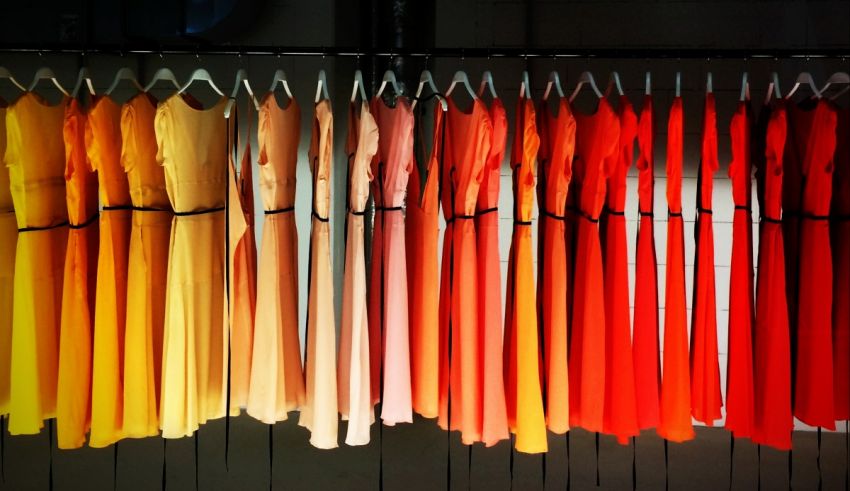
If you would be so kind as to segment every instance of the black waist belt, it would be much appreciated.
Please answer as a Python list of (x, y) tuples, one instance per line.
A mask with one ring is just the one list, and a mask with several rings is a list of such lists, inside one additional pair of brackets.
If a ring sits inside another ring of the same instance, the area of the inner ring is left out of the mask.
[(668, 209), (668, 217), (677, 217), (681, 218), (683, 216), (681, 211), (679, 212), (673, 212), (673, 211)]
[(69, 224), (69, 229), (82, 229), (94, 223), (97, 219), (99, 215), (97, 212), (83, 222), (78, 224)]
[(453, 223), (456, 219), (461, 220), (474, 219), (476, 215), (456, 215), (446, 220), (446, 224), (450, 224)]
[(771, 216), (762, 215), (761, 217), (761, 221), (771, 223), (781, 224), (782, 220), (777, 218), (769, 217)]
[(697, 211), (701, 214), (706, 214), (711, 215), (713, 214), (713, 210), (709, 208), (707, 208), (697, 207)]
[(811, 213), (804, 212), (801, 214), (801, 218), (805, 220), (809, 220), (822, 221), (830, 220), (830, 215), (818, 215)]
[(615, 210), (608, 208), (605, 209), (606, 213), (610, 215), (620, 216), (624, 216), (626, 211), (622, 210)]
[(320, 221), (325, 223), (329, 222), (329, 217), (323, 217), (320, 215), (319, 215), (317, 211), (313, 210), (311, 215)]
[(497, 212), (498, 211), (498, 207), (493, 207), (482, 210), (476, 212), (476, 216), (480, 216), (488, 214), (493, 212)]
[(752, 211), (751, 207), (748, 205), (736, 205), (735, 208), (735, 210), (741, 210), (745, 211), (750, 212)]
[(544, 216), (557, 220), (563, 221), (567, 218), (566, 217), (561, 215), (558, 215), (549, 211), (544, 208), (541, 208), (541, 212)]
[(639, 211), (639, 216), (644, 217), (654, 217), (654, 212), (650, 211), (649, 212)]
[(213, 213), (226, 210), (224, 206), (214, 208), (198, 210), (192, 211), (180, 212), (174, 211), (174, 215), (179, 217), (199, 215)]
[[(140, 206), (134, 206), (127, 208), (135, 212), (171, 212), (171, 209)], [(104, 211), (110, 209), (109, 207), (104, 207)]]
[(266, 215), (274, 215), (284, 213), (293, 212), (294, 210), (294, 206), (290, 206), (288, 207), (271, 210), (265, 210), (264, 213)]
[(32, 232), (37, 231), (43, 231), (63, 227), (68, 225), (68, 221), (63, 221), (53, 225), (42, 227), (26, 227), (18, 229), (18, 233)]
[(375, 212), (392, 211), (402, 211), (403, 208), (401, 206), (389, 207), (380, 207), (376, 206), (375, 208)]
[(104, 206), (101, 211), (129, 211), (133, 210), (134, 207), (129, 205), (117, 205), (113, 206)]
[(577, 210), (577, 213), (583, 218), (591, 222), (592, 223), (597, 223), (599, 222), (599, 218), (595, 218), (589, 214), (581, 210)]
[(514, 220), (514, 225), (517, 226), (530, 226), (532, 223), (532, 221), (528, 221)]
[(348, 211), (351, 215), (358, 216), (364, 216), (365, 214), (365, 210), (360, 211), (356, 211), (349, 209)]

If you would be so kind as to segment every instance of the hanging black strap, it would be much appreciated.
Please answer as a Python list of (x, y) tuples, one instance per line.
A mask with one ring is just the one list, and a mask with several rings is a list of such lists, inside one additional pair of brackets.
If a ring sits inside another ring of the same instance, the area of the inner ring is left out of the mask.
[(0, 483), (5, 483), (5, 415), (0, 415)]
[(816, 460), (818, 475), (818, 485), (817, 487), (818, 491), (822, 491), (822, 478), (821, 455), (822, 429), (820, 426), (817, 429), (817, 451)]
[(117, 491), (118, 487), (117, 485), (118, 481), (118, 442), (113, 443), (113, 487), (114, 491)]
[(636, 491), (637, 487), (636, 458), (636, 437), (633, 436), (631, 440), (632, 452), (632, 487), (633, 491)]
[(52, 491), (54, 487), (53, 458), (53, 451), (54, 429), (54, 419), (50, 419), (48, 422), (48, 444), (49, 466), (49, 491)]
[(18, 228), (18, 233), (35, 232), (40, 231), (44, 231), (62, 227), (69, 225), (67, 221), (63, 221), (53, 225), (42, 227), (35, 227), (37, 226)]
[(69, 223), (69, 229), (82, 229), (87, 227), (95, 222), (99, 216), (99, 214), (95, 212), (91, 217), (87, 218), (84, 222), (77, 224), (73, 224)]
[(196, 430), (194, 434), (194, 457), (195, 479), (195, 491), (199, 491), (199, 430)]
[(542, 483), (542, 489), (546, 490), (545, 489), (546, 485), (547, 471), (546, 452), (541, 453), (541, 461)]
[(173, 215), (180, 217), (200, 215), (214, 213), (224, 211), (226, 207), (222, 206), (220, 207), (190, 211), (182, 211), (184, 212), (175, 211)]
[(268, 438), (269, 460), (269, 490), (271, 491), (273, 488), (273, 465), (274, 459), (273, 455), (274, 443), (274, 439), (273, 435), (274, 425), (269, 423), (268, 428)]
[(730, 433), (730, 456), (729, 467), (730, 465), (729, 472), (729, 490), (731, 491), (733, 483), (734, 469), (735, 442), (734, 434)]
[(467, 477), (468, 489), (471, 489), (471, 479), (472, 459), (473, 447), (471, 444), (467, 446), (468, 448), (468, 475)]
[(275, 215), (277, 214), (293, 212), (295, 208), (294, 209), (294, 205), (282, 208), (271, 210), (264, 210), (264, 214), (267, 215)]
[(161, 485), (162, 491), (166, 491), (167, 461), (167, 443), (168, 439), (163, 437), (162, 469), (161, 470)]
[(667, 439), (664, 439), (664, 454), (665, 476), (665, 491), (669, 490), (669, 443)]
[(761, 444), (757, 444), (757, 491), (761, 491)]
[(515, 442), (514, 444), (515, 437), (513, 433), (508, 434), (510, 438), (509, 461), (509, 469), (510, 483), (509, 487), (512, 491), (513, 488), (514, 476), (514, 464), (515, 458), (514, 454)]
[[(383, 491), (384, 487), (383, 457), (383, 424), (379, 416), (378, 420), (379, 432), (379, 491)], [(381, 405), (382, 408), (382, 402)]]
[(571, 483), (571, 477), (570, 468), (571, 464), (570, 453), (570, 433), (569, 430), (566, 434), (566, 454), (567, 458), (566, 473), (566, 491), (570, 491)]
[(845, 421), (845, 439), (846, 451), (845, 484), (845, 489), (850, 489), (850, 419)]
[(788, 474), (788, 487), (789, 491), (792, 489), (793, 469), (793, 449), (788, 451), (788, 460), (787, 464)]
[(596, 487), (600, 486), (599, 458), (599, 448), (600, 436), (599, 432), (595, 432), (595, 449), (596, 469), (595, 471)]

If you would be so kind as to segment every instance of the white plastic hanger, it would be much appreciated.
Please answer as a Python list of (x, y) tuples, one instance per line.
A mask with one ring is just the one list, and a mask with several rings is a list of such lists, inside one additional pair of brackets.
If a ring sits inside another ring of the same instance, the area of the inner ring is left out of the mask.
[(420, 96), (425, 85), (427, 85), (434, 95), (436, 93), (443, 111), (447, 111), (447, 104), (445, 98), (440, 95), (437, 87), (429, 70), (423, 70), (420, 76), (419, 82), (413, 102), (411, 104), (411, 109), (415, 108), (415, 106)]
[(651, 73), (647, 70), (645, 77), (645, 95), (649, 96), (650, 94), (651, 96)]
[(832, 95), (830, 98), (831, 102), (836, 100), (840, 97), (849, 92), (850, 92), (850, 86), (848, 86)]
[(320, 69), (318, 75), (318, 79), (316, 92), (314, 100), (315, 103), (319, 103), (322, 99), (330, 99), (328, 93), (326, 75), (325, 69)]
[(273, 94), (279, 82), (283, 87), (285, 93), (289, 99), (293, 99), (293, 98), (288, 82), (287, 77), (284, 71), (279, 69), (274, 72), (272, 81), (268, 92)]
[(392, 70), (386, 70), (384, 73), (381, 84), (376, 92), (375, 97), (380, 98), (388, 84), (392, 87), (394, 95), (397, 97), (402, 95), (402, 91), (400, 87), (397, 82), (395, 74)]
[(4, 67), (0, 67), (0, 79), (5, 79), (9, 80), (12, 84), (22, 91), (26, 91), (26, 88), (16, 80), (9, 70)]
[(608, 85), (605, 92), (606, 97), (611, 93), (612, 89), (616, 88), (618, 96), (623, 96), (624, 93), (621, 82), (620, 77), (617, 71), (612, 71), (609, 77)]
[(709, 94), (713, 93), (713, 79), (712, 72), (708, 72), (707, 74), (706, 83), (706, 93)]
[(179, 88), (178, 93), (183, 93), (193, 82), (198, 81), (204, 81), (208, 83), (212, 90), (220, 96), (224, 96), (223, 92), (217, 87), (208, 71), (202, 68), (199, 68), (192, 72), (189, 79), (183, 86)]
[(365, 102), (369, 100), (368, 99), (366, 93), (361, 70), (357, 69), (354, 75), (354, 82), (350, 99), (350, 103), (354, 103), (358, 94), (361, 96), (361, 101)]
[(450, 96), (454, 89), (457, 84), (461, 83), (467, 91), (473, 100), (478, 100), (478, 96), (473, 90), (469, 82), (468, 76), (465, 71), (460, 70), (460, 71), (455, 72), (450, 85), (446, 93), (446, 97)]
[(813, 93), (814, 97), (817, 99), (821, 99), (821, 94), (816, 85), (812, 76), (809, 72), (803, 72), (798, 75), (795, 83), (785, 96), (786, 99), (790, 99), (803, 84), (808, 85)]
[(845, 72), (836, 72), (831, 75), (827, 80), (824, 86), (820, 90), (821, 93), (824, 93), (831, 85), (836, 84), (850, 84), (850, 75)]
[(681, 97), (681, 72), (676, 72), (675, 79), (675, 97)]
[(157, 82), (161, 81), (166, 81), (171, 82), (175, 89), (179, 89), (180, 85), (175, 76), (173, 72), (168, 68), (159, 68), (154, 74), (152, 78), (148, 84), (144, 87), (143, 91), (148, 92), (154, 87)]
[(491, 71), (487, 70), (482, 74), (482, 78), (481, 82), (479, 86), (478, 95), (479, 97), (483, 95), (485, 88), (489, 90), (490, 97), (497, 100), (498, 96), (495, 89), (494, 80)]
[(549, 75), (548, 81), (544, 92), (543, 99), (544, 101), (548, 100), (551, 90), (554, 87), (559, 98), (564, 98), (564, 93), (561, 85), (560, 78), (558, 72), (553, 70)]
[(134, 73), (129, 67), (123, 67), (118, 70), (112, 83), (105, 93), (106, 95), (110, 95), (116, 89), (118, 85), (121, 80), (126, 80), (130, 81), (132, 85), (140, 91), (144, 91), (144, 89), (138, 81)]
[(748, 74), (745, 70), (742, 75), (742, 83), (741, 87), (740, 98), (739, 97), (740, 102), (745, 102), (750, 100), (750, 90), (748, 78)]
[(530, 92), (531, 86), (529, 80), (529, 76), (528, 72), (524, 70), (522, 73), (522, 75), (519, 93), (520, 98), (530, 98), (531, 96)]
[(570, 97), (570, 103), (576, 98), (582, 87), (582, 86), (586, 84), (590, 86), (593, 91), (598, 98), (602, 98), (603, 95), (598, 88), (593, 77), (592, 73), (586, 71), (581, 73), (578, 80), (576, 87)]
[(247, 77), (247, 73), (245, 69), (238, 69), (232, 92), (225, 107), (224, 114), (225, 118), (229, 118), (233, 106), (236, 102), (236, 96), (237, 96), (241, 86), (244, 86), (254, 107), (259, 111), (259, 105), (256, 99)]
[(85, 85), (90, 95), (95, 95), (95, 92), (90, 74), (87, 68), (84, 67), (79, 70), (77, 79), (74, 87), (71, 93), (72, 97), (77, 97), (82, 86)]
[(778, 75), (776, 72), (772, 72), (765, 99), (764, 105), (768, 105), (775, 94), (776, 99), (782, 99), (778, 77)]
[(64, 96), (69, 96), (68, 91), (60, 84), (51, 68), (43, 67), (37, 70), (31, 83), (27, 90), (31, 92), (33, 91), (40, 80), (49, 80)]

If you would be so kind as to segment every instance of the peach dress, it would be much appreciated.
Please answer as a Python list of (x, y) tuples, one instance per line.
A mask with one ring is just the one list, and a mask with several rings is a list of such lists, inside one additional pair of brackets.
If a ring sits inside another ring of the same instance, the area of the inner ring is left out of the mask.
[(12, 197), (9, 184), (9, 171), (2, 161), (6, 147), (6, 105), (5, 101), (0, 100), (0, 145), (0, 418), (9, 414), (10, 367), (13, 307), (13, 294), (15, 251), (17, 239), (17, 228)]

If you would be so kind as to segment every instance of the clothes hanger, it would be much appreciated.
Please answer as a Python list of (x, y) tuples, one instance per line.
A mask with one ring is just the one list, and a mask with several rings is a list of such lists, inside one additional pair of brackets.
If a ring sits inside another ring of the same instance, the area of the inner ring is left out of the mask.
[(650, 94), (651, 96), (651, 73), (647, 70), (645, 77), (645, 95), (649, 96)]
[(493, 77), (491, 71), (487, 70), (482, 74), (482, 78), (481, 82), (479, 86), (478, 95), (479, 97), (483, 95), (485, 88), (489, 90), (490, 95), (493, 100), (498, 98), (495, 88)]
[(706, 93), (708, 94), (712, 94), (713, 92), (713, 79), (712, 72), (708, 72), (707, 74), (706, 81)]
[(833, 101), (837, 100), (840, 97), (849, 92), (850, 92), (850, 86), (848, 86), (837, 92), (830, 97), (830, 100)]
[(63, 95), (68, 96), (70, 95), (66, 89), (62, 86), (51, 69), (47, 67), (42, 67), (37, 70), (31, 83), (27, 90), (31, 92), (33, 91), (40, 80), (49, 80)]
[(12, 74), (7, 68), (0, 66), (0, 79), (6, 79), (10, 81), (13, 85), (22, 91), (26, 91), (26, 88), (16, 80)]
[(365, 84), (364, 84), (361, 70), (357, 69), (354, 74), (354, 83), (350, 99), (350, 103), (354, 103), (359, 92), (362, 101), (364, 102), (368, 101), (368, 99), (365, 90)]
[(676, 72), (675, 79), (675, 97), (681, 97), (681, 72)]
[(274, 73), (272, 82), (268, 91), (270, 93), (274, 92), (278, 83), (282, 85), (285, 93), (289, 99), (293, 99), (293, 98), (288, 82), (287, 77), (284, 71), (278, 68)]
[(445, 98), (440, 94), (438, 89), (429, 70), (426, 69), (421, 73), (418, 86), (415, 95), (413, 102), (411, 104), (411, 109), (415, 108), (415, 106), (420, 96), (425, 85), (427, 85), (434, 95), (436, 94), (440, 102), (441, 109), (446, 112), (447, 108), (447, 104)]
[(166, 81), (171, 82), (175, 89), (180, 89), (180, 85), (175, 76), (173, 72), (168, 68), (159, 68), (154, 74), (152, 78), (148, 84), (144, 87), (143, 91), (148, 92), (154, 87), (157, 82), (162, 81)]
[(224, 93), (217, 87), (208, 71), (202, 68), (199, 68), (192, 72), (188, 81), (183, 86), (179, 88), (178, 93), (183, 93), (194, 81), (204, 81), (208, 83), (212, 90), (220, 96), (224, 97)]
[(588, 84), (598, 98), (603, 98), (603, 94), (601, 93), (596, 84), (593, 75), (589, 71), (585, 71), (580, 74), (576, 87), (570, 97), (570, 103), (574, 100), (580, 91), (580, 90), (584, 84)]
[(322, 99), (330, 100), (327, 87), (326, 73), (324, 69), (320, 69), (318, 75), (318, 79), (316, 93), (314, 100), (314, 103), (318, 104)]
[(465, 71), (460, 70), (455, 72), (450, 85), (446, 93), (446, 97), (450, 96), (454, 89), (457, 84), (461, 83), (472, 98), (474, 100), (478, 100), (478, 96), (473, 90), (469, 82), (468, 76)]
[(245, 69), (238, 69), (232, 92), (225, 107), (224, 114), (225, 118), (229, 118), (233, 106), (236, 102), (236, 96), (237, 96), (241, 86), (244, 86), (256, 110), (259, 112), (260, 108), (253, 91), (247, 78), (247, 73)]
[(79, 95), (79, 92), (83, 85), (86, 86), (90, 95), (95, 95), (95, 92), (90, 74), (87, 68), (83, 67), (79, 71), (76, 83), (70, 95), (75, 98)]
[(384, 73), (381, 84), (376, 92), (375, 97), (380, 98), (388, 84), (392, 87), (394, 95), (397, 97), (402, 95), (402, 91), (400, 87), (397, 82), (395, 74), (392, 70), (386, 70)]
[(768, 105), (775, 93), (776, 99), (782, 99), (778, 77), (778, 75), (776, 72), (772, 72), (765, 99), (764, 105)]
[(530, 92), (531, 88), (529, 80), (529, 76), (528, 72), (524, 70), (522, 73), (521, 83), (519, 93), (520, 98), (531, 98)]
[(820, 90), (821, 93), (824, 93), (831, 85), (836, 84), (850, 84), (850, 75), (845, 72), (836, 72), (831, 75), (827, 80), (824, 86)]
[(785, 96), (786, 99), (790, 99), (803, 84), (808, 85), (812, 91), (815, 98), (819, 100), (822, 96), (816, 85), (812, 76), (809, 72), (803, 72), (798, 75), (795, 83)]
[(546, 88), (544, 92), (543, 99), (545, 102), (548, 98), (552, 88), (554, 87), (559, 98), (564, 98), (564, 93), (561, 85), (560, 78), (558, 72), (554, 70), (550, 72)]
[(742, 82), (740, 94), (740, 99), (739, 97), (740, 102), (745, 102), (750, 100), (750, 90), (748, 78), (748, 74), (745, 70), (742, 75)]
[(127, 80), (131, 82), (131, 84), (141, 92), (145, 91), (145, 90), (138, 81), (134, 73), (130, 68), (126, 67), (122, 67), (117, 71), (114, 79), (111, 85), (105, 92), (106, 95), (110, 95), (115, 89), (118, 85), (121, 80)]
[(609, 77), (608, 85), (605, 92), (606, 98), (615, 87), (619, 96), (623, 96), (624, 93), (621, 82), (620, 77), (617, 71), (612, 71)]

